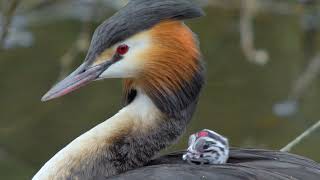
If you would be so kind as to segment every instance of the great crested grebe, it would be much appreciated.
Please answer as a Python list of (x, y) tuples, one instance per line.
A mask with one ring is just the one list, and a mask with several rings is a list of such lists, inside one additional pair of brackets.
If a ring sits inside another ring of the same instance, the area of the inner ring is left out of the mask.
[(186, 128), (195, 110), (200, 92), (204, 83), (204, 69), (196, 36), (192, 32), (183, 22), (183, 20), (199, 17), (204, 14), (200, 8), (187, 0), (131, 0), (126, 6), (99, 26), (95, 32), (86, 58), (83, 64), (69, 76), (57, 84), (42, 98), (44, 102), (67, 94), (93, 81), (108, 78), (124, 78), (124, 107), (115, 115), (77, 138), (50, 159), (32, 179), (37, 180), (69, 180), (105, 179), (109, 178), (120, 179), (225, 179), (320, 179), (320, 166), (312, 161), (292, 154), (262, 150), (256, 150), (234, 149), (230, 151), (230, 157), (227, 164), (221, 165), (204, 165), (200, 166), (189, 164), (182, 160), (182, 152), (172, 154), (153, 159), (160, 151), (177, 141)]

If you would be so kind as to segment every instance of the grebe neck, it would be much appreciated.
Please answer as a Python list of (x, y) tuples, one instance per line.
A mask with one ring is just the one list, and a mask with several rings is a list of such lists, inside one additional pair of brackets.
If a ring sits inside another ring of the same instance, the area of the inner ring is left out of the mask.
[(98, 179), (103, 177), (107, 177), (121, 173), (131, 169), (143, 166), (147, 163), (161, 150), (175, 142), (184, 131), (194, 111), (196, 104), (196, 100), (183, 110), (176, 114), (175, 118), (169, 117), (160, 110), (146, 93), (140, 90), (135, 90), (135, 94), (132, 98), (130, 103), (128, 104), (115, 115), (77, 138), (59, 152), (43, 166), (39, 172), (34, 176), (33, 180), (60, 179)]

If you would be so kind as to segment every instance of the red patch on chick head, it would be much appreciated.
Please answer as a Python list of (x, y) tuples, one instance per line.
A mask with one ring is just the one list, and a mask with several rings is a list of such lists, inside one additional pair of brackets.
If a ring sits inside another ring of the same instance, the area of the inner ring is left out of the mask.
[(200, 131), (197, 136), (200, 137), (207, 137), (209, 135), (208, 132), (204, 131)]

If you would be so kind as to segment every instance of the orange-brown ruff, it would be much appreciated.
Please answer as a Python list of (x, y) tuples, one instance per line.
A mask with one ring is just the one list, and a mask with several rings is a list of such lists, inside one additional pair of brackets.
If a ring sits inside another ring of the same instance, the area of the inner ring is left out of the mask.
[(124, 94), (126, 95), (133, 89), (137, 87), (141, 88), (150, 96), (155, 96), (160, 94), (154, 94), (157, 92), (163, 93), (162, 96), (169, 91), (177, 92), (182, 91), (185, 85), (185, 82), (191, 82), (195, 75), (195, 74), (202, 70), (201, 61), (199, 63), (200, 55), (198, 43), (192, 31), (181, 21), (165, 21), (158, 24), (150, 30), (153, 43), (150, 51), (143, 54), (144, 58), (142, 59), (148, 59), (145, 65), (143, 72), (137, 78), (124, 80)]

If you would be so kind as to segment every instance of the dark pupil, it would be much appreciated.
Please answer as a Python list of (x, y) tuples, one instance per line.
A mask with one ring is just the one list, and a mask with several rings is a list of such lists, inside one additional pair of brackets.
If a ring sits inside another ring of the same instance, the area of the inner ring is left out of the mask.
[(208, 149), (209, 147), (208, 143), (207, 145), (206, 143), (203, 147), (203, 149)]
[(122, 55), (126, 53), (127, 53), (128, 49), (128, 46), (124, 45), (122, 45), (118, 47), (118, 53)]

